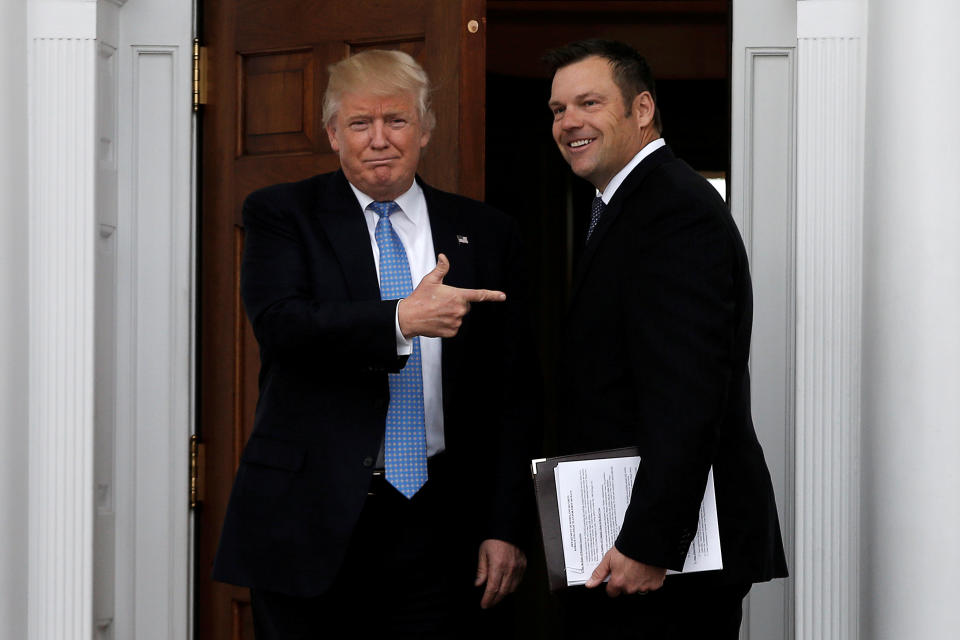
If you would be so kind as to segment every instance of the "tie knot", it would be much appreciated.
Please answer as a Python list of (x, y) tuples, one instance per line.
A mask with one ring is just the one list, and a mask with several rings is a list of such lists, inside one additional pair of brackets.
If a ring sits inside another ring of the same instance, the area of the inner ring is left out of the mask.
[(606, 206), (601, 196), (597, 195), (594, 199), (592, 205), (591, 211), (592, 215), (597, 215), (601, 214)]
[(385, 217), (389, 217), (391, 214), (400, 209), (396, 202), (392, 201), (379, 202), (375, 201), (368, 204), (368, 208), (372, 209), (376, 214), (382, 218)]

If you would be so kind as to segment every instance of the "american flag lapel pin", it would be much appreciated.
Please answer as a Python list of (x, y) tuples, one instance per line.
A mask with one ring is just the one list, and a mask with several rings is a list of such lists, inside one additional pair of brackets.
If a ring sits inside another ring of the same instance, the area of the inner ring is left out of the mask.
[(469, 244), (469, 241), (467, 236), (458, 234), (457, 237), (456, 235), (459, 244)]

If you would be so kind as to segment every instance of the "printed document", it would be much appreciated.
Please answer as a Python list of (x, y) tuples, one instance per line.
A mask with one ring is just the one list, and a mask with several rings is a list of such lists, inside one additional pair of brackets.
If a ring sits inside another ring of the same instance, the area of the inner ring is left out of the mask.
[[(586, 582), (604, 555), (613, 545), (622, 526), (640, 460), (638, 456), (559, 462), (554, 472), (568, 585), (580, 585)], [(711, 467), (701, 508), (697, 533), (689, 548), (682, 573), (722, 569), (722, 563), (713, 475)]]

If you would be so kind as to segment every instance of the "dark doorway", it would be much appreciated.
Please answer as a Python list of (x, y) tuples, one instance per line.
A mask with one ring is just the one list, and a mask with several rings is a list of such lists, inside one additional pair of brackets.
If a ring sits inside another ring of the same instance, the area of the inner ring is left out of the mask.
[[(570, 172), (550, 136), (552, 117), (547, 107), (551, 81), (540, 59), (548, 49), (591, 36), (623, 40), (638, 49), (648, 59), (657, 81), (658, 99), (664, 123), (663, 137), (679, 157), (709, 178), (725, 178), (729, 172), (730, 142), (730, 56), (729, 1), (678, 2), (665, 0), (555, 2), (551, 1), (489, 0), (487, 4), (486, 117), (486, 201), (516, 218), (522, 226), (526, 243), (532, 312), (544, 376), (547, 422), (542, 450), (545, 456), (556, 454), (553, 437), (554, 365), (561, 346), (558, 327), (565, 310), (574, 264), (582, 250), (593, 187)], [(556, 599), (548, 594), (542, 557), (534, 553), (520, 593), (515, 637), (542, 638), (556, 637)]]

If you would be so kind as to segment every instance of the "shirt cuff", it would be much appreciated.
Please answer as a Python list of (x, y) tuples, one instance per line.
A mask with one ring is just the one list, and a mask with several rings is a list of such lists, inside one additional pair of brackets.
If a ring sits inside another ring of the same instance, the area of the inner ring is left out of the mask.
[(396, 341), (397, 355), (400, 356), (408, 355), (412, 354), (413, 343), (412, 339), (408, 339), (402, 334), (399, 323), (399, 299), (395, 309), (395, 329)]

